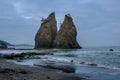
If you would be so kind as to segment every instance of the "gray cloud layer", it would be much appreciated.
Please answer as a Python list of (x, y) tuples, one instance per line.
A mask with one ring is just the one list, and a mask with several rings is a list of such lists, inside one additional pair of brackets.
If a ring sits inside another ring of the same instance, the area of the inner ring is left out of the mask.
[(47, 17), (50, 12), (54, 11), (56, 12), (56, 16), (58, 21), (58, 26), (60, 22), (61, 21), (62, 21), (64, 17), (64, 14), (70, 13), (71, 14), (73, 18), (75, 23), (78, 30), (78, 40), (82, 46), (110, 46), (108, 45), (115, 46), (119, 46), (120, 44), (120, 36), (119, 38), (120, 32), (120, 8), (120, 4), (119, 6), (120, 1), (118, 0), (73, 0), (28, 0), (0, 0), (0, 28), (1, 26), (0, 33), (0, 39), (8, 41), (15, 44), (22, 43), (34, 44), (34, 36), (36, 33), (39, 27), (40, 23), (40, 19), (43, 17)]

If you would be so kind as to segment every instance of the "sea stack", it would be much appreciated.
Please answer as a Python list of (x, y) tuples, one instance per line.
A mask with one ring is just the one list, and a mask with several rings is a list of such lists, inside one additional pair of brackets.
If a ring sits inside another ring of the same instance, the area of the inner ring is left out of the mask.
[(77, 31), (75, 25), (74, 25), (72, 17), (71, 18), (70, 14), (67, 14), (67, 16), (66, 14), (63, 22), (61, 26), (59, 31), (58, 32), (56, 37), (54, 41), (53, 47), (55, 48), (68, 49), (78, 49), (82, 47), (78, 44), (78, 43), (76, 39), (77, 35)]
[(37, 33), (35, 37), (35, 49), (45, 48), (49, 49), (47, 48), (52, 48), (53, 44), (54, 41), (57, 33), (57, 24), (55, 16), (55, 14), (53, 11), (46, 19), (45, 18), (41, 24), (40, 28)]

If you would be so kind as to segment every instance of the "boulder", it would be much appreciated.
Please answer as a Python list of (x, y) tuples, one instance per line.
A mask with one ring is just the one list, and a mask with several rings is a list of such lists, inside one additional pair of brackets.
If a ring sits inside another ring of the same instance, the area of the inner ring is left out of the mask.
[(53, 43), (55, 39), (55, 37), (57, 33), (57, 24), (55, 16), (55, 14), (53, 11), (46, 19), (42, 20), (43, 22), (41, 24), (40, 28), (37, 33), (35, 37), (35, 49), (46, 48), (52, 48)]
[(58, 32), (54, 41), (53, 47), (55, 48), (70, 49), (78, 49), (82, 47), (78, 44), (78, 43), (76, 39), (77, 35), (77, 31), (75, 25), (74, 25), (72, 17), (68, 14), (69, 15), (65, 15), (65, 17), (63, 23), (60, 28), (60, 30)]
[(109, 51), (114, 51), (114, 49), (109, 49)]

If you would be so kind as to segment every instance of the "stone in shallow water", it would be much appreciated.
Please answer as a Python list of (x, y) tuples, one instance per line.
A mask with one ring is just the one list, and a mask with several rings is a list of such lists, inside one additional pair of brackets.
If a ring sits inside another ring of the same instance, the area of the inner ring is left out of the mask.
[(109, 49), (109, 51), (114, 51), (114, 49)]
[(75, 71), (75, 67), (69, 64), (66, 64), (56, 63), (55, 62), (51, 64), (45, 63), (41, 64), (43, 63), (39, 64), (35, 64), (33, 65), (38, 66), (50, 69), (56, 69), (61, 70), (66, 73), (74, 73)]

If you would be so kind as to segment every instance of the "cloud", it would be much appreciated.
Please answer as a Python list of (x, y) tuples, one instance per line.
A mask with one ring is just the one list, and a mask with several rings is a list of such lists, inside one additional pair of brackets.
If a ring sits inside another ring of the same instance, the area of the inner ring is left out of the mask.
[(119, 39), (120, 32), (117, 30), (120, 30), (119, 26), (120, 26), (119, 22), (120, 20), (120, 15), (119, 17), (120, 11), (120, 4), (119, 6), (120, 1), (118, 0), (75, 0), (77, 1), (69, 0), (51, 0), (53, 1), (45, 0), (0, 0), (0, 12), (1, 10), (0, 17), (0, 27), (1, 25), (0, 34), (0, 39), (3, 39), (15, 44), (19, 43), (23, 43), (34, 44), (34, 36), (36, 33), (38, 29), (40, 24), (40, 20), (42, 17), (46, 18), (50, 12), (54, 11), (56, 12), (56, 16), (58, 23), (58, 24), (63, 21), (64, 17), (65, 14), (69, 13), (71, 14), (73, 18), (75, 23), (78, 30), (78, 40), (82, 46), (86, 46), (113, 45), (120, 45)]

